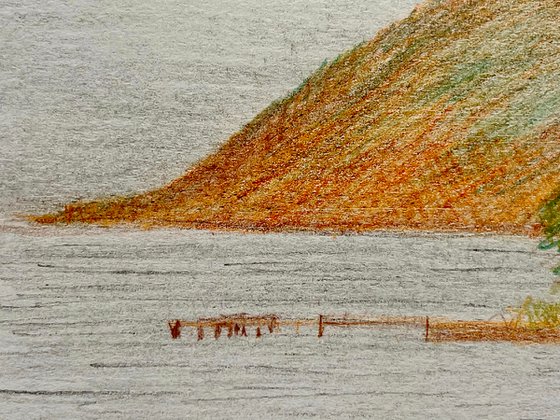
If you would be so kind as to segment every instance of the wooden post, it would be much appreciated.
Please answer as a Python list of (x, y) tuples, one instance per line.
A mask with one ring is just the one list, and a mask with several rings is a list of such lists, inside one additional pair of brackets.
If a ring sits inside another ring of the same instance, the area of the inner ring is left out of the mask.
[(203, 340), (204, 336), (204, 328), (200, 325), (198, 325), (197, 330), (197, 337), (198, 341)]
[(214, 337), (216, 340), (220, 337), (221, 333), (221, 325), (216, 325), (214, 331)]
[(427, 315), (426, 319), (425, 334), (425, 341), (427, 342), (429, 339), (429, 318)]
[(323, 319), (323, 315), (319, 315), (319, 321), (318, 332), (318, 336), (320, 339), (323, 335), (324, 329)]
[(247, 326), (243, 325), (241, 331), (241, 336), (243, 336), (247, 337), (246, 327)]
[(256, 337), (259, 338), (260, 338), (262, 334), (261, 331), (260, 326), (257, 326), (256, 331)]
[(228, 324), (228, 330), (227, 337), (230, 338), (232, 337), (233, 333), (233, 326), (231, 322), (229, 323)]
[(168, 323), (170, 330), (170, 332), (173, 340), (174, 339), (180, 338), (181, 334), (181, 325), (179, 320), (176, 320), (175, 323), (170, 322)]

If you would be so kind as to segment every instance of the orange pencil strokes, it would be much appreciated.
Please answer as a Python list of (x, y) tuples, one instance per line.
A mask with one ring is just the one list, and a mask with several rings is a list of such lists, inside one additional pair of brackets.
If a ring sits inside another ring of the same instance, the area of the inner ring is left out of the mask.
[[(560, 327), (535, 327), (510, 320), (494, 321), (472, 321), (450, 320), (442, 318), (414, 317), (382, 317), (370, 319), (361, 317), (320, 315), (314, 319), (282, 319), (276, 315), (260, 315), (236, 314), (211, 318), (202, 318), (195, 321), (179, 320), (170, 321), (169, 325), (172, 338), (176, 339), (181, 337), (181, 328), (189, 327), (195, 330), (199, 341), (204, 339), (204, 329), (214, 329), (214, 339), (219, 339), (223, 328), (234, 331), (236, 336), (248, 337), (247, 329), (253, 328), (255, 337), (259, 339), (263, 335), (261, 327), (267, 326), (270, 334), (281, 331), (281, 328), (289, 327), (299, 336), (302, 325), (312, 330), (316, 330), (318, 338), (324, 337), (327, 328), (370, 328), (410, 326), (420, 329), (425, 328), (424, 338), (426, 342), (496, 341), (505, 341), (523, 343), (553, 343), (560, 344)], [(229, 333), (227, 338), (231, 338), (233, 334)]]
[(540, 234), (539, 208), (559, 195), (560, 185), (560, 7), (557, 0), (511, 0), (483, 1), (427, 1), (408, 18), (381, 31), (373, 40), (363, 43), (320, 68), (288, 97), (268, 107), (217, 151), (194, 166), (184, 176), (159, 189), (132, 196), (69, 204), (60, 212), (30, 218), (41, 223), (92, 223), (103, 225), (132, 222), (143, 227), (172, 226), (195, 228), (271, 231), (309, 230), (316, 231), (358, 232), (379, 229), (458, 231)]

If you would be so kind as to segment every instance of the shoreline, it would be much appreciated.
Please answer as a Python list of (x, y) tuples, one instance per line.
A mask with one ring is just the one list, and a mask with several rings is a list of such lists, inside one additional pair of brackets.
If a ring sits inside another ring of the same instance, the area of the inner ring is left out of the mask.
[(6, 218), (0, 222), (0, 232), (4, 233), (29, 234), (49, 231), (54, 228), (58, 233), (67, 232), (91, 232), (92, 230), (102, 232), (144, 232), (148, 231), (187, 232), (196, 232), (213, 234), (265, 235), (285, 235), (349, 237), (361, 236), (366, 237), (447, 237), (485, 237), (539, 240), (543, 239), (542, 232), (536, 233), (521, 233), (521, 229), (516, 232), (504, 230), (500, 231), (480, 229), (476, 230), (460, 229), (455, 230), (437, 229), (389, 228), (350, 230), (299, 228), (289, 228), (281, 229), (231, 227), (233, 226), (209, 227), (195, 226), (191, 223), (187, 223), (167, 224), (144, 224), (140, 222), (98, 223), (73, 222), (69, 223), (41, 223), (31, 220), (37, 216), (31, 215), (13, 214), (12, 218)]

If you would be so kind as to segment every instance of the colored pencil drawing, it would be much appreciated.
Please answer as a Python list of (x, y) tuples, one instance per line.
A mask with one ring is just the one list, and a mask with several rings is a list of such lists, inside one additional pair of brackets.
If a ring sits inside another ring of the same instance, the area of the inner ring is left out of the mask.
[(203, 3), (174, 1), (75, 2), (27, 0), (0, 5), (0, 158), (3, 163), (0, 205), (0, 365), (0, 418), (234, 418), (317, 417), (418, 418), (467, 417), (554, 418), (559, 411), (560, 309), (560, 4), (557, 0), (358, 0), (332, 1), (210, 0)]
[(559, 115), (560, 98), (557, 50), (550, 44), (559, 13), (556, 1), (539, 2), (539, 13), (535, 13), (535, 2), (438, 2), (426, 2), (408, 18), (382, 31), (379, 35), (324, 65), (289, 96), (267, 108), (218, 150), (165, 187), (134, 196), (67, 205), (62, 213), (36, 217), (40, 223), (77, 222), (108, 224), (133, 221), (144, 226), (173, 226), (223, 229), (367, 231), (377, 229), (411, 229), (534, 234), (542, 232), (538, 211), (544, 207), (558, 214), (558, 208), (546, 203), (558, 201), (560, 172)]

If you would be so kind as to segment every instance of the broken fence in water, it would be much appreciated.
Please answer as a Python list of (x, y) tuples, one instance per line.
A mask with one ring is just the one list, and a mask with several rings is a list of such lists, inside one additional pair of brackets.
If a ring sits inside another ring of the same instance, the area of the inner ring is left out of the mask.
[(429, 331), (429, 317), (399, 317), (367, 319), (321, 315), (313, 319), (282, 319), (278, 316), (273, 314), (255, 316), (246, 314), (237, 314), (210, 318), (200, 318), (196, 321), (182, 320), (177, 319), (168, 322), (172, 339), (181, 338), (182, 329), (186, 327), (194, 329), (199, 341), (204, 339), (207, 329), (213, 334), (215, 339), (219, 338), (225, 333), (229, 339), (233, 336), (247, 336), (254, 331), (254, 335), (258, 338), (267, 332), (271, 334), (279, 331), (283, 327), (291, 327), (299, 335), (301, 327), (315, 328), (319, 338), (324, 335), (326, 327), (362, 327), (411, 325), (416, 326), (425, 326), (425, 339), (428, 339)]
[(319, 338), (324, 336), (326, 327), (370, 327), (395, 326), (411, 326), (423, 329), (424, 340), (434, 342), (457, 341), (503, 341), (527, 343), (537, 343), (560, 344), (560, 328), (556, 327), (544, 328), (535, 328), (528, 325), (516, 324), (512, 320), (492, 321), (468, 321), (450, 320), (442, 318), (416, 317), (385, 317), (370, 319), (346, 316), (341, 317), (325, 315), (320, 315), (313, 319), (282, 319), (275, 314), (259, 315), (255, 316), (242, 313), (211, 318), (200, 318), (196, 321), (178, 320), (168, 321), (172, 339), (181, 338), (182, 328), (191, 328), (195, 330), (198, 341), (203, 340), (207, 330), (213, 333), (214, 338), (219, 339), (224, 333), (229, 338), (236, 336), (247, 337), (253, 333), (257, 339), (267, 332), (271, 334), (279, 331), (284, 327), (293, 328), (296, 334), (300, 334), (300, 328), (305, 327), (316, 330)]

